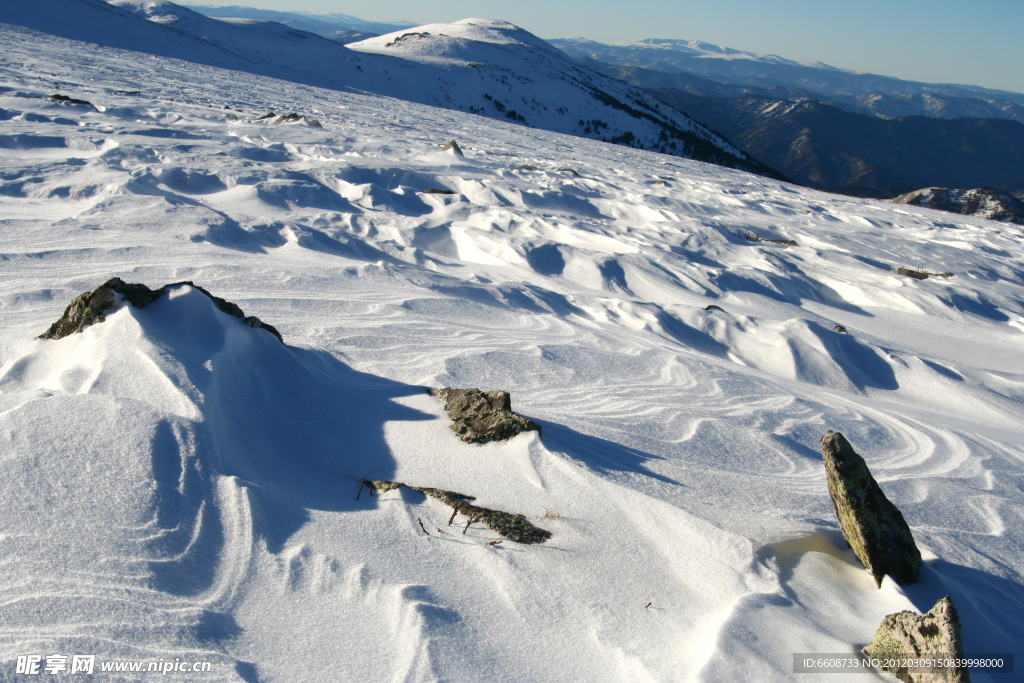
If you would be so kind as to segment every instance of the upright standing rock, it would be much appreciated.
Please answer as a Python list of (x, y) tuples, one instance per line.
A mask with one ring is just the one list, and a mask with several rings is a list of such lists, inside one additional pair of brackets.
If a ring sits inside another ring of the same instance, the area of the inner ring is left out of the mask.
[(826, 468), (828, 487), (843, 535), (857, 556), (875, 579), (879, 587), (885, 574), (901, 585), (913, 584), (918, 580), (921, 558), (908, 525), (900, 512), (886, 497), (871, 474), (863, 458), (857, 454), (843, 435), (829, 430), (821, 440), (821, 449)]
[(970, 683), (967, 667), (950, 668), (924, 667), (912, 668), (884, 665), (884, 660), (925, 659), (964, 659), (960, 619), (949, 595), (938, 601), (924, 616), (910, 611), (886, 615), (876, 633), (873, 641), (863, 652), (870, 657), (883, 660), (883, 668), (905, 683)]

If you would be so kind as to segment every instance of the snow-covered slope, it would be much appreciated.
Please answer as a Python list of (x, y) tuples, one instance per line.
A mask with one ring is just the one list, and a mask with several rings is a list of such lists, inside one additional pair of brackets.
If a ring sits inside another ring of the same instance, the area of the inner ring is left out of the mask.
[(275, 22), (252, 20), (216, 20), (172, 3), (159, 0), (118, 0), (109, 3), (103, 0), (34, 0), (30, 2), (13, 2), (0, 5), (0, 22), (26, 27), (48, 34), (163, 57), (169, 57), (205, 65), (274, 77), (330, 88), (360, 87), (387, 79), (387, 75), (362, 58), (335, 42), (308, 32), (295, 30)]
[[(220, 47), (239, 55), (242, 59), (263, 65), (262, 74), (309, 82), (328, 87), (345, 85), (359, 87), (368, 78), (364, 71), (368, 66), (367, 61), (344, 51), (335, 42), (306, 31), (293, 29), (278, 22), (243, 18), (210, 18), (187, 8), (162, 0), (110, 0), (110, 4), (121, 8), (145, 20), (165, 26), (199, 39), (203, 43)], [(386, 77), (381, 73), (375, 73), (376, 78)]]
[(348, 45), (351, 50), (399, 58), (407, 70), (399, 89), (386, 93), (409, 100), (520, 122), (533, 127), (592, 138), (699, 159), (768, 174), (775, 174), (724, 140), (640, 90), (580, 65), (529, 32), (507, 22), (485, 19), (468, 19), (448, 24), (432, 24), (384, 35)]
[[(1024, 607), (1024, 271), (1020, 226), (820, 193), (719, 167), (372, 95), (347, 93), (76, 42), (0, 25), (0, 447), (5, 467), (0, 482), (0, 678), (13, 680), (17, 655), (97, 655), (96, 669), (117, 662), (210, 662), (212, 671), (178, 681), (760, 681), (829, 679), (792, 673), (793, 652), (852, 653), (869, 641), (885, 613), (926, 608), (948, 592), (959, 608), (968, 652), (1020, 652)], [(926, 560), (920, 584), (876, 586), (840, 538), (817, 445), (827, 428), (845, 433), (906, 517)], [(190, 280), (280, 329), (286, 344), (221, 312), (194, 287), (178, 286), (142, 310), (124, 304), (84, 332), (55, 342), (36, 339), (75, 296), (114, 276), (152, 286)], [(457, 440), (430, 386), (511, 390), (514, 408), (544, 428), (506, 443), (475, 446)], [(448, 526), (450, 509), (407, 489), (355, 500), (362, 476), (475, 494), (480, 505), (525, 514), (554, 536), (542, 546), (516, 545), (479, 526)], [(308, 114), (323, 126), (256, 120), (267, 110)], [(902, 265), (956, 275), (916, 281), (893, 272)], [(745, 238), (747, 234), (797, 241), (795, 248)], [(55, 87), (86, 105), (47, 100)], [(882, 680), (874, 674), (841, 674), (836, 681)], [(120, 673), (106, 679), (153, 680), (153, 675)], [(439, 151), (453, 137), (466, 155)]]

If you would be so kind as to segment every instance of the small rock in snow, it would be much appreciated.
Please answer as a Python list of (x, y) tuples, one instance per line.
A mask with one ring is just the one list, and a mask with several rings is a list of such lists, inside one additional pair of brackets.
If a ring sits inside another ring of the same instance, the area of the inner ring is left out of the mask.
[(501, 390), (485, 392), (481, 392), (477, 389), (460, 389), (444, 388), (430, 390), (431, 395), (446, 401), (446, 410), (453, 423), (450, 428), (466, 443), (497, 441), (511, 438), (524, 431), (541, 431), (540, 425), (512, 412), (509, 393)]
[(442, 152), (448, 151), (450, 150), (454, 153), (460, 156), (464, 156), (464, 154), (457, 142), (453, 139), (448, 142), (442, 149)]

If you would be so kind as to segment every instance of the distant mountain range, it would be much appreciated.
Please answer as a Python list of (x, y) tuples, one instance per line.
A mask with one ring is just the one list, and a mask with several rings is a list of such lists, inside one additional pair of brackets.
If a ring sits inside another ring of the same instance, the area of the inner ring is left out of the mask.
[(742, 88), (764, 88), (766, 93), (777, 97), (783, 94), (779, 89), (791, 89), (804, 92), (818, 100), (841, 98), (854, 103), (858, 96), (879, 94), (893, 97), (919, 95), (947, 98), (965, 98), (996, 102), (1005, 101), (1024, 106), (1024, 94), (965, 85), (929, 84), (835, 68), (819, 62), (802, 63), (772, 55), (759, 55), (697, 41), (647, 39), (641, 42), (610, 45), (580, 38), (548, 41), (567, 54), (578, 59), (591, 59), (617, 66), (632, 66), (669, 73), (683, 73), (710, 81)]
[(974, 188), (991, 185), (1013, 192), (1024, 191), (1024, 94), (965, 86), (928, 84), (842, 70), (819, 63), (804, 64), (774, 56), (757, 55), (694, 41), (647, 41), (617, 46), (578, 39), (551, 42), (589, 67), (640, 87), (731, 140), (744, 151), (801, 184), (859, 196), (891, 197), (919, 188), (935, 186)]
[(788, 83), (777, 84), (743, 85), (711, 80), (691, 73), (662, 71), (638, 66), (604, 63), (588, 57), (577, 57), (578, 61), (598, 71), (641, 87), (677, 89), (692, 95), (704, 97), (740, 97), (746, 95), (759, 95), (782, 100), (797, 101), (814, 100), (851, 112), (865, 114), (881, 118), (893, 118), (918, 115), (942, 118), (1003, 118), (1024, 122), (1024, 104), (1004, 98), (941, 95), (925, 92), (894, 94), (871, 92), (852, 95), (828, 95)]

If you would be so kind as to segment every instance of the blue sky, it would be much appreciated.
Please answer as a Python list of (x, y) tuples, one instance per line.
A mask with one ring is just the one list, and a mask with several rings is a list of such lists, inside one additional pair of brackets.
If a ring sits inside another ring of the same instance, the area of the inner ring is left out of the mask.
[(196, 4), (232, 4), (287, 11), (347, 14), (373, 21), (447, 22), (469, 17), (484, 17), (508, 20), (543, 38), (584, 37), (605, 42), (637, 40), (648, 37), (698, 39), (743, 50), (774, 54), (801, 61), (818, 60), (833, 66), (927, 82), (959, 83), (1024, 92), (1024, 0), (774, 0), (770, 2), (749, 0), (593, 0), (583, 3), (555, 2), (551, 0), (443, 0), (392, 0), (382, 3), (357, 2), (353, 0), (191, 0)]

